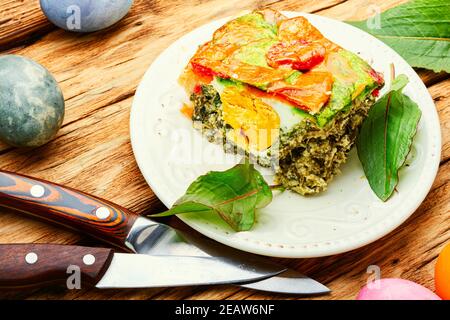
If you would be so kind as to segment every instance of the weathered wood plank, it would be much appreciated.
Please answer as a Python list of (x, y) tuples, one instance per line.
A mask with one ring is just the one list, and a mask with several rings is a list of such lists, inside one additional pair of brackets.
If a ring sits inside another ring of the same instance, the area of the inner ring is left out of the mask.
[[(138, 212), (156, 212), (162, 209), (161, 204), (147, 186), (136, 165), (133, 156), (130, 143), (128, 130), (129, 107), (131, 103), (131, 98), (99, 110), (94, 117), (86, 117), (76, 122), (71, 123), (64, 127), (57, 138), (51, 143), (36, 149), (31, 153), (27, 150), (14, 150), (1, 156), (2, 169), (24, 173), (52, 181), (114, 200), (115, 202)], [(95, 130), (100, 126), (102, 130)]]
[(16, 46), (34, 42), (43, 35), (51, 31), (56, 29), (46, 18), (40, 9), (39, 1), (33, 1), (31, 0), (25, 1), (5, 0), (0, 6), (0, 52), (9, 48)]
[[(63, 128), (61, 133), (52, 143), (31, 152), (24, 150), (14, 150), (1, 157), (2, 169), (17, 171), (66, 185), (110, 199), (139, 213), (145, 212), (150, 213), (160, 212), (164, 208), (162, 204), (151, 191), (141, 176), (133, 158), (128, 135), (128, 129), (129, 107), (133, 99), (129, 98), (107, 108), (100, 109), (95, 117), (86, 117)], [(14, 212), (0, 208), (0, 238), (1, 242), (18, 243), (23, 242), (77, 244), (96, 246), (100, 245), (98, 241), (90, 239), (59, 227), (31, 219), (18, 212)], [(52, 298), (52, 294), (61, 295), (63, 292), (65, 299), (75, 299), (82, 296), (92, 294), (87, 290), (64, 292), (58, 288), (49, 290), (39, 290), (35, 293), (35, 297), (46, 298)], [(147, 296), (151, 293), (161, 291), (161, 289), (154, 289), (141, 292), (119, 291), (98, 291), (99, 296), (111, 298), (125, 298), (143, 294)], [(109, 120), (102, 124), (103, 130), (95, 130), (103, 118)], [(0, 291), (0, 297), (8, 298), (11, 294)], [(21, 170), (26, 167), (26, 171)]]
[(441, 128), (442, 144), (441, 163), (449, 160), (450, 156), (450, 79), (439, 83), (435, 85), (430, 87), (429, 90), (431, 94), (436, 105), (437, 110), (439, 114)]
[[(173, 41), (192, 29), (209, 21), (234, 14), (245, 9), (269, 4), (274, 1), (259, 1), (249, 7), (247, 3), (236, 0), (224, 2), (218, 0), (203, 2), (193, 1), (189, 3), (180, 0), (172, 1), (141, 1), (136, 1), (131, 11), (121, 22), (105, 31), (86, 35), (71, 33), (57, 29), (36, 42), (24, 48), (20, 47), (11, 49), (7, 53), (23, 55), (33, 59), (47, 67), (55, 76), (62, 88), (66, 101), (66, 113), (65, 124), (73, 122), (80, 118), (90, 115), (97, 109), (111, 104), (125, 98), (132, 96), (144, 73), (156, 56)], [(309, 11), (327, 7), (339, 1), (328, 0), (312, 4), (308, 1), (302, 1), (286, 1), (285, 6), (293, 10)], [(22, 5), (12, 13), (18, 14), (23, 9), (25, 15), (30, 10), (34, 11), (34, 6)], [(12, 150), (7, 145), (0, 143), (0, 154)], [(178, 21), (189, 21), (188, 25)]]
[[(134, 161), (129, 140), (129, 110), (135, 90), (147, 68), (158, 54), (173, 41), (185, 33), (211, 20), (235, 14), (241, 10), (268, 6), (278, 9), (314, 12), (339, 19), (364, 19), (372, 13), (368, 8), (373, 1), (355, 0), (342, 1), (336, 0), (315, 1), (297, 0), (227, 1), (137, 0), (131, 12), (117, 25), (105, 31), (87, 35), (79, 35), (56, 29), (49, 32), (42, 32), (46, 25), (35, 10), (37, 1), (27, 0), (21, 2), (9, 0), (0, 4), (0, 48), (5, 38), (10, 44), (8, 52), (25, 55), (45, 65), (55, 76), (60, 83), (66, 98), (67, 115), (63, 127), (53, 142), (35, 150), (19, 150), (0, 144), (0, 168), (19, 172), (61, 183), (114, 201), (137, 212), (159, 212), (163, 206), (144, 181)], [(299, 260), (277, 260), (328, 284), (334, 291), (332, 296), (323, 298), (354, 298), (357, 289), (365, 283), (367, 277), (365, 270), (369, 264), (378, 264), (382, 269), (383, 276), (403, 276), (433, 288), (431, 272), (437, 252), (450, 237), (448, 227), (449, 197), (448, 187), (450, 174), (448, 159), (450, 151), (449, 97), (450, 85), (447, 75), (418, 70), (433, 97), (440, 115), (443, 134), (442, 165), (432, 190), (423, 204), (407, 222), (388, 236), (366, 247), (344, 254), (326, 258)], [(43, 299), (171, 299), (184, 298), (195, 299), (296, 298), (259, 293), (230, 286), (221, 286), (216, 288), (197, 288), (111, 291), (85, 290), (67, 292), (60, 288), (44, 289), (26, 293), (0, 292), (0, 297)], [(97, 246), (96, 241), (63, 229), (29, 219), (18, 213), (0, 209), (0, 242), (29, 242), (78, 243)], [(383, 10), (402, 1), (389, 0), (378, 2)]]
[[(67, 102), (67, 111), (65, 123), (72, 122), (93, 112), (98, 108), (132, 95), (143, 74), (154, 58), (175, 39), (197, 26), (217, 18), (233, 14), (244, 8), (242, 1), (232, 1), (213, 7), (221, 10), (211, 11), (212, 0), (197, 6), (193, 14), (186, 2), (176, 1), (155, 1), (150, 3), (146, 1), (137, 1), (128, 16), (117, 25), (106, 31), (87, 35), (72, 34), (58, 29), (36, 43), (25, 48), (15, 48), (9, 52), (29, 57), (43, 64), (54, 74), (61, 85)], [(340, 1), (316, 1), (312, 6), (310, 1), (279, 1), (270, 5), (280, 9), (307, 11), (316, 11), (321, 14), (331, 10), (319, 11), (323, 7), (327, 7)], [(430, 83), (435, 77), (435, 73), (425, 71), (423, 79)], [(186, 24), (173, 23), (173, 15), (192, 23)], [(0, 154), (11, 149), (0, 143)], [(338, 6), (348, 5), (348, 2), (361, 5), (360, 1), (347, 1)], [(354, 16), (346, 11), (346, 15), (338, 16), (346, 19)], [(272, 1), (259, 1), (257, 5), (262, 6)], [(30, 6), (22, 5), (24, 11)], [(386, 1), (394, 3), (398, 1)]]
[(429, 87), (435, 84), (450, 78), (449, 74), (445, 72), (436, 73), (430, 70), (420, 69), (416, 69), (417, 72), (420, 77), (426, 86)]
[[(153, 0), (155, 1), (141, 0), (136, 0), (128, 18), (135, 18), (143, 13), (148, 14), (150, 11), (156, 15), (170, 17), (169, 13), (173, 7), (185, 11), (189, 16), (194, 8), (207, 15), (211, 18), (219, 15), (223, 16), (230, 12), (241, 10), (249, 9), (253, 7), (265, 7), (267, 6), (278, 7), (285, 10), (289, 9), (296, 10), (300, 9), (304, 11), (312, 12), (338, 4), (345, 0), (333, 0), (317, 1), (313, 2), (304, 0), (300, 1), (281, 1), (265, 0), (248, 3), (244, 1), (234, 0), (225, 2), (216, 0), (212, 1), (201, 1), (197, 0), (185, 1), (177, 0), (173, 1)], [(0, 6), (0, 52), (14, 47), (21, 46), (36, 41), (44, 35), (57, 29), (46, 18), (40, 9), (39, 1), (31, 0), (7, 0)], [(119, 27), (123, 23), (119, 23)]]

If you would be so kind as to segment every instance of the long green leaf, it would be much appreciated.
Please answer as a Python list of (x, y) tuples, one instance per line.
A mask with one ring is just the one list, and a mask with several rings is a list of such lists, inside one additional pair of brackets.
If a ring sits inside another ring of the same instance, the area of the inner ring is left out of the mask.
[(189, 186), (184, 196), (179, 199), (170, 210), (160, 214), (154, 215), (152, 217), (160, 217), (186, 213), (195, 213), (204, 215), (213, 214), (217, 214), (231, 226), (235, 231), (243, 231), (251, 229), (255, 221), (255, 212), (257, 208), (261, 208), (267, 206), (272, 200), (272, 191), (260, 173), (254, 167), (254, 165), (246, 162), (223, 172), (212, 171), (200, 177)]
[(372, 189), (381, 200), (386, 201), (392, 194), (398, 183), (398, 171), (403, 165), (410, 150), (411, 146), (421, 114), (420, 110), (416, 103), (401, 92), (408, 81), (406, 76), (401, 75), (394, 80), (391, 91), (381, 98), (371, 109), (368, 115), (362, 126), (357, 142), (358, 155), (364, 169), (365, 174)]
[(430, 69), (436, 72), (445, 71), (450, 73), (450, 1), (446, 0), (414, 0), (386, 11), (381, 14), (378, 22), (376, 17), (361, 21), (350, 21), (349, 23), (377, 37), (398, 52), (412, 66)]

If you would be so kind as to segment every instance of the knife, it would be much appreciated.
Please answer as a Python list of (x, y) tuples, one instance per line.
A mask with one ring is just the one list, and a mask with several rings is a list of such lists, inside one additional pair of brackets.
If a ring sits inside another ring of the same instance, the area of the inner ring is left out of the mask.
[[(24, 212), (83, 232), (101, 240), (110, 243), (123, 249), (141, 254), (158, 255), (199, 256), (226, 256), (228, 263), (236, 264), (245, 263), (253, 263), (257, 269), (259, 263), (268, 264), (267, 260), (226, 246), (202, 236), (190, 229), (186, 232), (138, 215), (116, 204), (61, 185), (30, 177), (0, 170), (0, 206), (6, 207)], [(328, 288), (314, 280), (289, 269), (287, 272), (266, 280), (244, 285), (244, 287), (263, 291), (294, 294), (321, 294), (331, 292)], [(281, 271), (286, 271), (284, 266), (274, 264)]]
[(270, 264), (258, 263), (257, 269), (252, 265), (243, 264), (237, 265), (228, 262), (226, 258), (216, 257), (157, 256), (137, 254), (117, 253), (108, 248), (94, 248), (77, 246), (44, 244), (2, 244), (0, 248), (0, 287), (5, 288), (39, 287), (49, 284), (66, 284), (73, 273), (78, 272), (81, 287), (94, 286), (101, 289), (126, 288), (180, 287), (182, 286), (232, 284), (250, 282), (268, 278), (280, 273), (279, 269)]

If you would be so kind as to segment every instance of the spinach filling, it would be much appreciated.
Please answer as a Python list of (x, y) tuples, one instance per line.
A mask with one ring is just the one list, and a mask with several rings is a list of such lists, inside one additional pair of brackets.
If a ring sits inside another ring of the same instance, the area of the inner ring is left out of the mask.
[(332, 122), (324, 128), (319, 127), (308, 119), (300, 123), (290, 132), (280, 136), (279, 164), (276, 170), (276, 181), (287, 188), (303, 195), (314, 194), (326, 190), (328, 184), (334, 176), (340, 173), (340, 166), (346, 162), (348, 154), (354, 144), (363, 121), (366, 117), (370, 108), (374, 103), (375, 97), (370, 95), (363, 100), (356, 100), (350, 110), (346, 113), (342, 112), (336, 115)]
[(194, 107), (192, 118), (194, 128), (201, 131), (205, 136), (209, 142), (218, 143), (224, 140), (224, 122), (222, 116), (222, 110), (221, 105), (222, 105), (219, 93), (210, 85), (202, 85), (199, 93), (192, 93), (190, 99)]
[[(346, 161), (348, 153), (354, 144), (360, 127), (375, 99), (372, 95), (365, 93), (353, 101), (348, 111), (338, 113), (326, 127), (322, 128), (311, 118), (306, 118), (288, 132), (280, 131), (280, 142), (276, 144), (277, 154), (271, 154), (270, 148), (266, 154), (270, 157), (264, 159), (256, 155), (248, 155), (262, 166), (271, 166), (275, 169), (276, 181), (286, 188), (303, 195), (314, 194), (325, 190), (328, 184), (336, 174), (340, 172), (339, 167)], [(209, 142), (222, 144), (226, 152), (245, 153), (244, 151), (226, 142), (226, 131), (232, 129), (222, 120), (222, 106), (220, 95), (212, 85), (201, 85), (201, 93), (193, 93), (190, 98), (194, 107), (192, 119), (194, 123), (194, 128), (201, 131)]]

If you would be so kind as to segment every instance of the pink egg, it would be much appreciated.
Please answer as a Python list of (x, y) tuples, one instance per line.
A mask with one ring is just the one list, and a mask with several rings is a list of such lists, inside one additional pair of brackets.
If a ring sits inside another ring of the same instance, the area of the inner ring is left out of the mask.
[(387, 278), (372, 282), (363, 287), (360, 291), (356, 299), (359, 300), (442, 300), (437, 295), (428, 289), (418, 284), (411, 281), (401, 279)]

